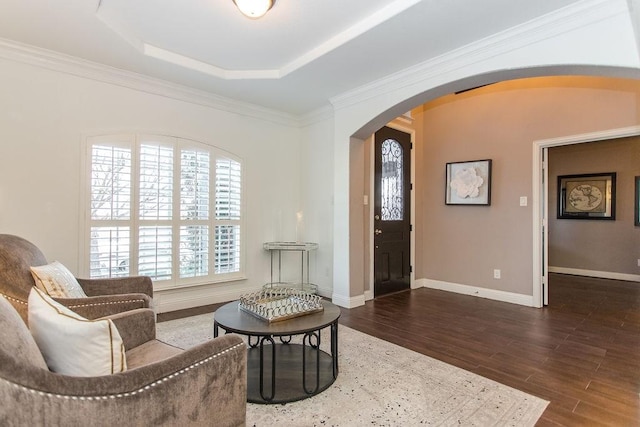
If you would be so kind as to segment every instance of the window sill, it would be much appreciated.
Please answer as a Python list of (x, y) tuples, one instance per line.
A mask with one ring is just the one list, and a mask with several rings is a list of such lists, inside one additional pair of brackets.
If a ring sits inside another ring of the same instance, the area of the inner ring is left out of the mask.
[(154, 282), (154, 291), (162, 291), (179, 289), (204, 286), (211, 285), (217, 285), (240, 281), (247, 280), (247, 276), (243, 274), (239, 275), (231, 275), (218, 278), (212, 280), (210, 279), (206, 279), (199, 281), (188, 282), (177, 284), (170, 281), (164, 281)]

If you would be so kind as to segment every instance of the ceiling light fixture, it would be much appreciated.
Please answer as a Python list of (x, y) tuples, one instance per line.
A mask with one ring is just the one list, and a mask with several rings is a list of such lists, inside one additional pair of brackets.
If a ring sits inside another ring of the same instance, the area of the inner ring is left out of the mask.
[(234, 3), (243, 14), (248, 17), (252, 19), (257, 19), (265, 15), (274, 5), (276, 0), (233, 0)]

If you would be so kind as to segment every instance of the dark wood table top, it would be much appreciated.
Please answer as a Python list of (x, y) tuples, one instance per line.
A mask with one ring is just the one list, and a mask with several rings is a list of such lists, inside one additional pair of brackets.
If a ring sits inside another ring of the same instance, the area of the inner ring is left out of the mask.
[(239, 307), (239, 301), (235, 301), (224, 305), (214, 312), (214, 322), (228, 332), (233, 332), (245, 335), (260, 336), (281, 336), (301, 334), (321, 329), (337, 321), (341, 313), (339, 307), (328, 301), (322, 301), (324, 311), (301, 316), (286, 320), (270, 323), (260, 319), (248, 313), (242, 311)]

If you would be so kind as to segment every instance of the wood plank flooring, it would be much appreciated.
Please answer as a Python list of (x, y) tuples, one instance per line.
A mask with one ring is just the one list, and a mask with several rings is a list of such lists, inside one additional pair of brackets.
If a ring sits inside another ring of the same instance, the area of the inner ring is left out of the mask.
[[(550, 280), (550, 306), (538, 309), (423, 288), (378, 298), (354, 309), (342, 309), (341, 324), (427, 355), (550, 401), (549, 405), (538, 422), (539, 426), (640, 426), (640, 283), (636, 283), (553, 274)], [(160, 314), (161, 319), (197, 314), (190, 312)], [(199, 310), (214, 311), (216, 304)]]
[(369, 301), (365, 306), (343, 311), (340, 323), (548, 400), (550, 404), (539, 421), (539, 426), (595, 426), (600, 425), (639, 426), (640, 420), (640, 283), (635, 283), (554, 274), (550, 281), (550, 305), (542, 310), (423, 288)]

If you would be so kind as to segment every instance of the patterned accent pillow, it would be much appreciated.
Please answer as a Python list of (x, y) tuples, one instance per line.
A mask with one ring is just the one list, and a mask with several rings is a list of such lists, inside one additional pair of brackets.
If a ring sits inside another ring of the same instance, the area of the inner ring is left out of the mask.
[(32, 275), (35, 281), (37, 287), (45, 292), (50, 296), (56, 298), (83, 298), (87, 296), (74, 276), (64, 265), (57, 261), (50, 263), (51, 264), (35, 267), (30, 267)]
[(28, 300), (28, 320), (29, 328), (50, 370), (65, 375), (82, 377), (109, 375), (125, 371), (127, 367), (123, 341), (114, 323), (109, 319), (88, 320), (55, 301), (48, 296), (42, 291), (34, 287), (30, 292)]

